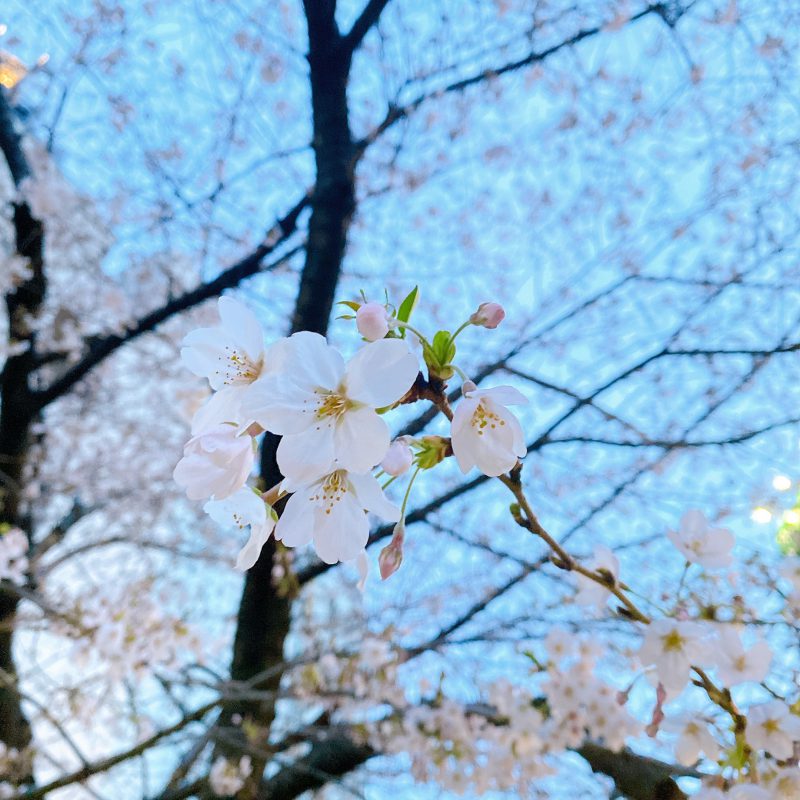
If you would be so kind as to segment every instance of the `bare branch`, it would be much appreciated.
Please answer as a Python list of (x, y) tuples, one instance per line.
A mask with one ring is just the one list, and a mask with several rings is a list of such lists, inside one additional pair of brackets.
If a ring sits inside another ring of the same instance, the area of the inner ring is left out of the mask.
[(350, 53), (354, 52), (360, 45), (367, 33), (377, 24), (382, 13), (391, 0), (369, 0), (359, 16), (354, 23), (351, 29), (343, 38), (343, 44)]
[(32, 413), (41, 409), (68, 391), (91, 370), (122, 346), (145, 333), (152, 331), (159, 325), (179, 313), (194, 307), (207, 300), (217, 296), (225, 289), (238, 285), (241, 281), (258, 273), (274, 269), (297, 251), (291, 251), (266, 267), (261, 266), (264, 259), (289, 237), (295, 231), (298, 217), (310, 201), (308, 195), (304, 195), (282, 219), (277, 222), (273, 229), (278, 231), (277, 237), (269, 237), (247, 256), (224, 271), (216, 278), (172, 299), (164, 305), (141, 318), (121, 335), (114, 334), (89, 341), (87, 355), (45, 389), (32, 393), (33, 403)]

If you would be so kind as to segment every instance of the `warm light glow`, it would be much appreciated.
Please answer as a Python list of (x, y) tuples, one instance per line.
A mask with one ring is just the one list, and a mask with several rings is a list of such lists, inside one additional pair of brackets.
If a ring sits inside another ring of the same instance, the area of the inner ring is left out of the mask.
[(782, 475), (778, 475), (773, 478), (772, 484), (774, 489), (778, 491), (786, 491), (790, 489), (792, 485), (791, 479), (786, 476)]
[(0, 51), (0, 85), (10, 89), (17, 85), (27, 74), (27, 70), (24, 64), (14, 56), (8, 53)]
[(772, 517), (772, 513), (767, 509), (763, 507), (756, 507), (751, 514), (751, 519), (760, 524), (765, 524), (771, 521)]
[(793, 510), (787, 510), (783, 515), (783, 521), (790, 524), (795, 525), (800, 523), (800, 512)]

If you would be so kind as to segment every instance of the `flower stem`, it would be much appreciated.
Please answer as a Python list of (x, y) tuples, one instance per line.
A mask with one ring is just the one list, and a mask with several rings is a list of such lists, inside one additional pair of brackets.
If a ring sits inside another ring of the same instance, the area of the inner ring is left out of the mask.
[(402, 503), (401, 508), (401, 520), (405, 519), (405, 514), (407, 505), (410, 495), (411, 489), (415, 480), (417, 476), (421, 470), (421, 467), (417, 466), (409, 481)]
[(421, 343), (429, 348), (433, 348), (430, 343), (425, 336), (414, 327), (408, 323), (395, 320), (394, 323), (394, 327), (403, 328), (413, 333), (419, 339)]
[(464, 330), (472, 324), (468, 318), (451, 336), (450, 339), (450, 343), (454, 342), (458, 335)]

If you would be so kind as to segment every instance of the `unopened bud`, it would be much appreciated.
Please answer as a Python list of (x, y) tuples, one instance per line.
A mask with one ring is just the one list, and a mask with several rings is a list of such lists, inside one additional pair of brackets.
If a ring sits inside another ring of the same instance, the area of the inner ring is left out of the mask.
[(380, 465), (384, 472), (394, 477), (398, 477), (408, 471), (412, 464), (413, 460), (413, 454), (410, 447), (402, 437), (392, 442)]
[(418, 466), (422, 469), (431, 469), (445, 459), (448, 455), (452, 455), (452, 448), (450, 439), (435, 435), (427, 435), (418, 440), (416, 446), (418, 450), (416, 457)]
[(377, 302), (370, 302), (360, 306), (356, 314), (356, 322), (358, 330), (364, 338), (371, 342), (379, 340), (385, 337), (389, 330), (388, 314), (386, 308), (381, 304)]
[(403, 546), (405, 529), (403, 519), (395, 527), (393, 536), (391, 542), (381, 552), (378, 560), (380, 572), (382, 580), (386, 580), (399, 569), (403, 559)]
[(469, 320), (471, 324), (491, 329), (497, 328), (505, 316), (505, 312), (502, 306), (495, 302), (486, 302), (480, 304), (476, 312), (472, 314)]

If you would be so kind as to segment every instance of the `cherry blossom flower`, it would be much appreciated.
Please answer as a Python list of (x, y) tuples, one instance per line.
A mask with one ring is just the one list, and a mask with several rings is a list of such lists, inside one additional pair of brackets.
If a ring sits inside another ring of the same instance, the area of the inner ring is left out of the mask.
[(754, 749), (767, 751), (774, 757), (781, 760), (789, 759), (793, 756), (794, 748), (793, 741), (800, 741), (800, 718), (792, 713), (785, 702), (778, 700), (773, 700), (768, 702), (750, 707), (747, 714), (747, 723), (746, 736), (749, 743)]
[(576, 651), (577, 643), (575, 635), (566, 629), (558, 626), (549, 630), (544, 642), (548, 654), (550, 658), (549, 668), (556, 668), (563, 661), (573, 656)]
[(800, 795), (800, 770), (796, 767), (782, 769), (771, 775), (765, 781), (772, 795), (772, 800), (796, 800)]
[(452, 421), (451, 434), (453, 452), (462, 472), (466, 473), (474, 466), (490, 477), (498, 476), (514, 467), (518, 459), (524, 457), (527, 451), (521, 426), (515, 415), (506, 406), (527, 403), (527, 399), (516, 389), (510, 386), (500, 386), (481, 390), (468, 380), (462, 388), (463, 398), (456, 408)]
[(371, 302), (363, 304), (359, 307), (356, 313), (356, 324), (359, 332), (368, 341), (373, 342), (384, 338), (389, 330), (389, 318), (385, 306), (377, 302)]
[(644, 639), (638, 654), (643, 665), (655, 665), (659, 680), (667, 690), (679, 691), (688, 683), (691, 665), (702, 662), (707, 652), (705, 640), (707, 630), (698, 623), (667, 618), (653, 621), (646, 629)]
[(230, 797), (235, 795), (244, 787), (246, 780), (253, 771), (250, 756), (243, 756), (237, 764), (220, 756), (214, 763), (209, 774), (209, 784), (213, 792), (219, 797)]
[(767, 676), (773, 655), (770, 645), (764, 640), (757, 641), (746, 651), (739, 635), (730, 625), (718, 628), (718, 640), (715, 644), (715, 652), (716, 664), (719, 676), (722, 682), (729, 687), (746, 682), (760, 682)]
[(357, 474), (339, 468), (308, 485), (296, 485), (287, 479), (281, 486), (287, 491), (293, 491), (276, 526), (275, 537), (289, 547), (297, 547), (312, 541), (319, 557), (327, 564), (356, 559), (365, 547), (370, 533), (365, 509), (376, 514), (386, 521), (395, 522), (400, 518), (400, 510), (385, 497), (377, 480), (371, 474)]
[(278, 464), (283, 475), (297, 482), (309, 482), (339, 467), (352, 472), (365, 472), (381, 461), (389, 446), (389, 428), (376, 409), (392, 405), (407, 392), (418, 374), (418, 363), (405, 342), (398, 339), (385, 339), (365, 345), (345, 366), (342, 356), (318, 334), (301, 331), (288, 339), (288, 365), (285, 373), (258, 381), (244, 405), (244, 412), (267, 430), (283, 436), (277, 452)]
[(697, 510), (689, 510), (683, 515), (679, 531), (667, 531), (667, 537), (684, 556), (688, 562), (696, 563), (708, 569), (714, 569), (728, 566), (732, 561), (731, 551), (735, 543), (734, 535), (728, 530), (723, 528), (711, 528), (706, 518), (702, 512)]
[(244, 487), (224, 500), (212, 500), (205, 503), (204, 510), (209, 516), (221, 525), (229, 526), (234, 525), (241, 529), (250, 525), (250, 537), (238, 555), (236, 562), (236, 568), (242, 571), (249, 569), (256, 563), (263, 547), (276, 525), (277, 516), (271, 507), (258, 494), (248, 487)]
[(29, 565), (27, 555), (29, 545), (27, 536), (20, 528), (12, 527), (0, 536), (0, 579), (5, 579), (17, 584), (25, 584), (25, 575)]
[(720, 748), (717, 741), (709, 728), (709, 722), (695, 714), (689, 712), (676, 716), (667, 718), (662, 724), (662, 729), (679, 737), (675, 747), (675, 755), (678, 762), (687, 766), (696, 764), (702, 753), (707, 759), (714, 760), (718, 758)]
[(408, 471), (413, 463), (413, 454), (405, 438), (401, 437), (392, 442), (386, 454), (380, 464), (381, 469), (390, 476), (397, 477)]
[[(600, 607), (604, 606), (610, 595), (607, 588), (587, 577), (577, 574), (576, 578), (579, 590), (574, 599), (577, 604)], [(616, 581), (619, 574), (619, 561), (611, 550), (603, 545), (596, 545), (592, 561), (587, 564), (588, 569), (601, 570), (608, 573)]]
[[(218, 299), (218, 308), (221, 324), (213, 327), (196, 329), (185, 337), (182, 344), (181, 357), (184, 363), (194, 374), (208, 379), (213, 390), (220, 390), (227, 386), (247, 386), (257, 380), (265, 370), (267, 362), (262, 328), (258, 320), (248, 307), (231, 297), (223, 296)], [(276, 356), (283, 348), (283, 339), (273, 345)], [(278, 362), (271, 367), (278, 367)]]
[(222, 424), (191, 438), (184, 447), (184, 455), (175, 468), (173, 474), (175, 481), (186, 489), (187, 496), (194, 501), (213, 497), (218, 500), (228, 497), (238, 491), (245, 483), (252, 469), (255, 456), (254, 439), (246, 434), (238, 434), (235, 426)]

